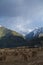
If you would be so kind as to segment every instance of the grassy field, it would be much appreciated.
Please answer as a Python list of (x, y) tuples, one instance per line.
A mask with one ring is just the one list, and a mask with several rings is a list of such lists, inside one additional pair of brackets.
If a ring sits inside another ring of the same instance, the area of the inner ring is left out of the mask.
[(20, 47), (16, 48), (11, 48), (13, 49), (9, 48), (0, 49), (0, 65), (43, 65), (43, 48), (33, 48), (23, 47)]

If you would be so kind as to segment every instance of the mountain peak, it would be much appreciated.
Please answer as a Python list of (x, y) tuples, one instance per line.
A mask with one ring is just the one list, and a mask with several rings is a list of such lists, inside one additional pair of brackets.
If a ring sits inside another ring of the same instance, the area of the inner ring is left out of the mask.
[(26, 35), (27, 40), (28, 39), (31, 39), (35, 37), (36, 37), (40, 36), (38, 37), (43, 36), (43, 27), (38, 28), (36, 30), (36, 28), (31, 32)]

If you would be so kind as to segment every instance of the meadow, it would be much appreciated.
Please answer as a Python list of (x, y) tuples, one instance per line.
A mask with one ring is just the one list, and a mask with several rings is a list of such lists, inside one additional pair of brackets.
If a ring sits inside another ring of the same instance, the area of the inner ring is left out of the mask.
[(43, 65), (43, 48), (39, 47), (41, 48), (34, 48), (22, 47), (18, 47), (16, 48), (0, 48), (0, 65)]

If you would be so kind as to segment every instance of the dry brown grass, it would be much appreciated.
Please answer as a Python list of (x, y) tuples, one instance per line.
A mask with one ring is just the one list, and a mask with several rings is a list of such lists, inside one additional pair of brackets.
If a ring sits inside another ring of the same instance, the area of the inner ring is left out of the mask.
[(0, 49), (0, 65), (43, 65), (43, 48), (30, 48), (26, 47), (28, 48), (24, 47), (20, 47), (16, 48), (11, 48), (13, 49), (9, 48)]

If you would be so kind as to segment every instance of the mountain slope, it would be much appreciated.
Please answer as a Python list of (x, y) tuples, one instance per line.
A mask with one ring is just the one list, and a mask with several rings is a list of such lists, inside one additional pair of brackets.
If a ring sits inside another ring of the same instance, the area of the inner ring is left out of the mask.
[(0, 38), (10, 33), (11, 34), (13, 34), (15, 36), (22, 36), (22, 35), (15, 31), (13, 31), (4, 27), (0, 27)]
[(15, 47), (24, 45), (25, 40), (23, 36), (15, 31), (10, 30), (4, 27), (0, 27), (0, 48), (7, 47)]
[(42, 46), (43, 46), (43, 27), (36, 29), (31, 32), (25, 36), (25, 37), (28, 42), (26, 43), (29, 43), (30, 46), (39, 46), (37, 47)]
[(31, 32), (25, 36), (27, 39), (32, 39), (32, 38), (40, 36), (42, 34), (43, 37), (43, 26), (42, 28), (36, 29)]

